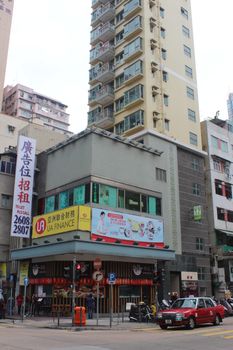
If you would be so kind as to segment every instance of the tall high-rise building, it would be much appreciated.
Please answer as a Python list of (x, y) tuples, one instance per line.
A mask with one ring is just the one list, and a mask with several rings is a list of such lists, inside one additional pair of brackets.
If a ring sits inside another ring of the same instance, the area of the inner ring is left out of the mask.
[(69, 115), (66, 111), (67, 107), (68, 106), (63, 103), (52, 98), (39, 93), (28, 87), (24, 86), (20, 84), (18, 84), (13, 87), (11, 86), (6, 86), (4, 90), (3, 98), (3, 102), (2, 109), (4, 113), (9, 115), (33, 121), (39, 122), (43, 125), (52, 130), (60, 131), (60, 132), (69, 134), (68, 128), (69, 126)]
[(228, 97), (227, 103), (228, 111), (228, 117), (232, 122), (233, 120), (233, 93), (230, 93)]
[(143, 129), (152, 129), (201, 150), (201, 141), (195, 63), (190, 0), (114, 0), (92, 0), (91, 36), (90, 67), (89, 84), (90, 84), (89, 101), (88, 126), (94, 125), (124, 136), (129, 136)]
[(14, 0), (1, 0), (0, 3), (0, 110), (1, 112), (2, 99), (4, 83), (6, 67), (8, 50), (9, 43), (10, 31), (12, 19), (12, 14), (13, 10)]

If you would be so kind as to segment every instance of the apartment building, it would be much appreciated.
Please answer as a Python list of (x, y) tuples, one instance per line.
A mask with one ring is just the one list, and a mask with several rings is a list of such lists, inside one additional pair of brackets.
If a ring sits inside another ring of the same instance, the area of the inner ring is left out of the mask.
[(228, 113), (228, 117), (232, 122), (233, 118), (233, 93), (230, 93), (228, 97), (227, 103)]
[(113, 1), (105, 0), (92, 0), (91, 41), (89, 82), (90, 86), (89, 101), (88, 126), (94, 125), (113, 132), (119, 135), (129, 136), (145, 129), (151, 129), (198, 149), (201, 149), (201, 143), (198, 104), (194, 50), (192, 30), (191, 5), (189, 0), (170, 1), (166, 0), (129, 0), (117, 0)]
[(223, 296), (226, 289), (233, 291), (233, 208), (232, 204), (233, 198), (233, 138), (233, 124), (229, 120), (225, 121), (215, 118), (215, 119), (203, 121), (201, 125), (203, 149), (207, 151), (208, 155), (206, 158), (206, 182), (208, 217), (208, 223), (211, 247), (212, 259), (212, 278), (215, 295), (219, 296)]
[[(177, 291), (180, 296), (196, 295), (200, 295), (204, 296), (212, 294), (212, 286), (210, 270), (210, 242), (208, 232), (207, 207), (205, 185), (205, 168), (204, 163), (206, 152), (201, 151), (177, 141), (153, 130), (144, 130), (130, 137), (146, 146), (161, 150), (166, 161), (166, 167), (159, 169), (156, 166), (155, 177), (161, 181), (161, 189), (163, 184), (167, 188), (171, 202), (166, 204), (166, 215), (169, 216), (173, 226), (171, 239), (166, 242), (176, 250), (176, 259), (165, 265), (166, 276), (165, 285), (165, 290)], [(179, 227), (181, 240), (180, 252), (172, 242), (178, 234), (176, 227)], [(179, 195), (178, 202), (174, 202), (173, 197), (178, 190)], [(176, 174), (178, 182), (174, 181), (174, 174)], [(164, 170), (169, 169), (169, 172)]]
[(12, 19), (12, 15), (14, 3), (14, 0), (1, 0), (0, 3), (0, 112), (1, 110), (2, 100), (4, 83), (7, 59), (9, 42), (11, 25)]
[(72, 134), (68, 131), (69, 123), (69, 114), (66, 113), (67, 106), (61, 102), (36, 92), (32, 89), (17, 83), (14, 87), (10, 86), (6, 86), (4, 90), (3, 99), (3, 104), (2, 108), (3, 112), (9, 115), (22, 118), (28, 120), (38, 120), (42, 122), (44, 126), (45, 126), (51, 130), (58, 131), (62, 133)]

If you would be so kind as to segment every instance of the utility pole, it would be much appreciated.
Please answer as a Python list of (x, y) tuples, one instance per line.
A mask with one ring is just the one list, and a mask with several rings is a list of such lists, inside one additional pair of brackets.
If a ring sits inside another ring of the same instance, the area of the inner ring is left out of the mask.
[(76, 291), (75, 284), (75, 277), (76, 261), (76, 257), (74, 257), (73, 260), (72, 273), (73, 271), (72, 276), (72, 326), (74, 325), (75, 317), (75, 295)]

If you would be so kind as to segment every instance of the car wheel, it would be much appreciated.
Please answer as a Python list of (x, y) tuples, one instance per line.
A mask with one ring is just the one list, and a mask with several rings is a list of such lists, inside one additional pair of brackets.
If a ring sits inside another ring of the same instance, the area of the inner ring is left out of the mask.
[(196, 325), (195, 323), (195, 319), (192, 317), (190, 317), (188, 323), (187, 328), (190, 329), (194, 329)]
[(217, 326), (220, 325), (220, 321), (221, 323), (219, 315), (216, 315), (215, 318), (214, 322), (212, 323)]
[(167, 326), (165, 325), (160, 325), (160, 328), (164, 330), (168, 329), (167, 328)]

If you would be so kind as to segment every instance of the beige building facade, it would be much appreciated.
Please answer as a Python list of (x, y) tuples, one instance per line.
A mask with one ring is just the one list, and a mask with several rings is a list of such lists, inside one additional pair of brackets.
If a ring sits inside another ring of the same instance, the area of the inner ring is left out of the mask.
[(2, 0), (0, 3), (0, 112), (1, 110), (2, 100), (4, 83), (6, 67), (9, 42), (11, 25), (12, 19), (12, 15), (14, 3), (14, 0)]
[(30, 122), (24, 119), (0, 113), (0, 154), (13, 149), (17, 146), (18, 138), (19, 134), (33, 138), (37, 140), (37, 153), (39, 153), (48, 148), (49, 148), (58, 143), (68, 139), (72, 134), (63, 134), (59, 132), (50, 130), (46, 128), (41, 121), (37, 119), (33, 122)]
[(35, 91), (31, 88), (20, 84), (14, 86), (6, 86), (4, 90), (3, 99), (3, 104), (2, 108), (3, 112), (9, 115), (17, 117), (25, 120), (38, 122), (43, 125), (48, 129), (58, 132), (65, 133), (71, 136), (73, 134), (68, 131), (69, 125), (69, 115), (66, 111), (67, 105), (53, 98), (44, 95)]
[(90, 63), (90, 80), (89, 103), (88, 125), (95, 125), (113, 132), (119, 135), (129, 136), (144, 129), (151, 129), (166, 135), (183, 143), (201, 150), (201, 143), (194, 49), (192, 29), (191, 6), (189, 0), (170, 1), (166, 0), (151, 0), (147, 1), (137, 0), (117, 0), (113, 6), (112, 1), (92, 0), (92, 21)]
[[(0, 114), (0, 138), (1, 142), (0, 147), (0, 287), (4, 278), (1, 274), (1, 270), (6, 268), (7, 273), (9, 273), (10, 267), (8, 263), (9, 259), (9, 249), (19, 247), (23, 244), (22, 240), (14, 237), (10, 237), (11, 220), (14, 189), (15, 176), (16, 160), (17, 156), (16, 152), (17, 148), (18, 136), (23, 135), (35, 139), (37, 144), (36, 149), (36, 154), (40, 153), (58, 144), (68, 140), (69, 136), (65, 134), (61, 134), (60, 132), (52, 131), (41, 125), (29, 122), (16, 117)], [(13, 271), (16, 271), (16, 267), (13, 267)], [(37, 196), (35, 192), (33, 196)]]

